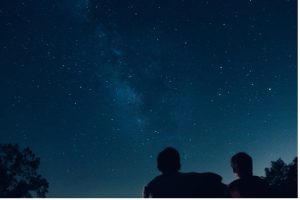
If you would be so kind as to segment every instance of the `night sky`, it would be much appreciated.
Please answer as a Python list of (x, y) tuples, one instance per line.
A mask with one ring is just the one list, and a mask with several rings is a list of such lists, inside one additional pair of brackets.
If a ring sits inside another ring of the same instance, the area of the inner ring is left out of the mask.
[(254, 174), (264, 175), (264, 168), (270, 166), (270, 161), (280, 158), (289, 163), (297, 154), (297, 0), (82, 0), (10, 0), (0, 2), (0, 143), (18, 143), (23, 147), (28, 146), (41, 158), (40, 173), (50, 182), (49, 197), (140, 197), (144, 185), (159, 173), (156, 168), (156, 157), (159, 151), (168, 146), (176, 147), (182, 155), (182, 171), (212, 171), (221, 175), (225, 184), (235, 179), (229, 164), (230, 156), (240, 151), (247, 151), (254, 159)]

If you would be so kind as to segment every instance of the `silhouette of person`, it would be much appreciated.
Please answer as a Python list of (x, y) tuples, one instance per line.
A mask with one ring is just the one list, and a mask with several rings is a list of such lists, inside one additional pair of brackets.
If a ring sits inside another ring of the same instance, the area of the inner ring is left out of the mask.
[(161, 174), (148, 183), (144, 188), (143, 197), (147, 198), (151, 197), (158, 198), (185, 198), (208, 197), (228, 197), (227, 187), (221, 183), (222, 177), (216, 174), (212, 173), (197, 173), (193, 172), (189, 173), (183, 173), (179, 172), (181, 167), (180, 158), (179, 152), (174, 148), (168, 147), (158, 154), (157, 161), (157, 167)]
[(182, 187), (180, 186), (182, 175), (179, 171), (181, 167), (180, 160), (179, 152), (175, 149), (171, 147), (168, 147), (159, 153), (157, 159), (157, 166), (158, 170), (162, 173), (161, 175), (156, 177), (149, 183), (145, 186), (144, 190), (143, 197), (147, 198), (151, 197), (168, 198), (174, 198), (178, 197), (178, 188)]
[(268, 188), (266, 183), (261, 178), (257, 176), (253, 176), (253, 165), (252, 158), (247, 154), (243, 152), (240, 152), (236, 154), (231, 158), (231, 166), (233, 170), (233, 171), (238, 177), (238, 179), (233, 181), (229, 185), (229, 190), (231, 197), (244, 198), (258, 198), (267, 197), (268, 192)]

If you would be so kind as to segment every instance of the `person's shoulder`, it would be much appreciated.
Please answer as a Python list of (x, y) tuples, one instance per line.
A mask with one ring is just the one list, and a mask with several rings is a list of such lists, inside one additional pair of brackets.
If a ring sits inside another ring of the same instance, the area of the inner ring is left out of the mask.
[(246, 183), (248, 184), (253, 183), (262, 183), (265, 181), (260, 177), (256, 176), (252, 176), (250, 177), (238, 179), (235, 180), (230, 183), (229, 185), (234, 185)]
[(234, 180), (230, 183), (229, 182), (229, 187), (238, 185), (243, 181), (241, 179), (238, 179)]
[(258, 176), (252, 176), (252, 180), (263, 181), (263, 178), (262, 178)]
[(252, 178), (252, 182), (259, 185), (263, 186), (267, 186), (267, 185), (266, 181), (262, 178), (257, 176), (253, 176)]
[(204, 175), (201, 175), (207, 179), (217, 182), (221, 182), (223, 178), (218, 174), (211, 172), (210, 172), (201, 173)]
[(148, 183), (144, 186), (143, 197), (150, 197), (151, 191), (152, 193), (153, 188), (155, 188), (160, 181), (162, 175), (158, 175), (160, 176), (157, 176), (154, 178)]
[(222, 181), (222, 177), (219, 175), (215, 173), (211, 172), (201, 172), (203, 173), (196, 172), (189, 172), (184, 174), (186, 175), (184, 176), (191, 176), (207, 179), (213, 179), (217, 181)]
[(261, 177), (257, 176), (254, 176), (250, 177), (244, 180), (247, 182), (255, 184), (263, 184), (265, 182)]
[(163, 175), (159, 175), (155, 177), (146, 185), (148, 187), (152, 185), (158, 183), (156, 182), (160, 182), (160, 181), (163, 177)]
[(185, 175), (190, 182), (194, 182), (200, 184), (218, 184), (222, 183), (222, 177), (219, 175), (215, 173), (209, 172), (200, 173), (194, 172), (189, 172), (191, 173), (186, 173)]

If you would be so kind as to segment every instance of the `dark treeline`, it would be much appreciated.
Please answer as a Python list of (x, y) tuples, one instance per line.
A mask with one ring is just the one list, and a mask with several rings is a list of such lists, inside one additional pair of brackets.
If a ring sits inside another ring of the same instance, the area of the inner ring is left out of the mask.
[(39, 174), (38, 174), (37, 170), (40, 164), (40, 160), (28, 147), (22, 150), (20, 150), (19, 146), (15, 144), (2, 144), (0, 147), (0, 198), (19, 198), (42, 197), (46, 197), (46, 193), (48, 192), (48, 181)]
[(297, 180), (298, 176), (297, 165), (298, 167), (297, 156), (290, 164), (286, 164), (283, 160), (279, 159), (276, 161), (271, 161), (271, 167), (269, 168), (265, 168), (265, 177), (262, 178), (267, 182), (267, 184), (270, 186), (271, 190), (272, 197), (279, 197), (283, 198), (285, 197), (296, 198), (297, 196), (297, 187), (298, 189)]
[[(144, 197), (229, 197), (233, 197), (237, 189), (239, 197), (248, 197), (242, 195), (244, 185), (246, 189), (250, 186), (237, 181), (243, 180), (241, 171), (236, 168), (232, 162), (233, 171), (237, 173), (241, 176), (239, 180), (233, 181), (229, 186), (224, 184), (215, 184), (215, 183), (219, 182), (221, 183), (222, 177), (213, 173), (180, 173), (180, 180), (189, 180), (190, 184), (181, 185), (183, 186), (189, 194), (185, 193), (179, 194), (180, 189), (174, 192), (179, 196), (173, 195), (172, 186), (168, 187), (165, 187), (168, 180), (171, 185), (176, 183), (175, 179), (169, 181), (167, 177), (173, 177), (172, 174), (178, 172), (181, 166), (178, 153), (178, 159), (172, 159), (172, 155), (158, 156), (158, 169), (163, 173), (158, 178), (161, 180), (157, 181), (157, 177), (150, 182), (145, 188)], [(38, 173), (37, 170), (39, 168), (40, 160), (28, 147), (22, 150), (20, 149), (18, 145), (8, 144), (2, 144), (0, 147), (0, 198), (41, 197), (45, 197), (48, 192), (49, 182)], [(271, 165), (269, 168), (265, 168), (265, 176), (260, 178), (267, 186), (267, 191), (263, 191), (268, 195), (262, 197), (283, 197), (287, 198), (297, 197), (297, 156), (289, 165), (280, 159), (276, 161), (271, 161)], [(155, 196), (152, 190), (158, 190), (162, 194), (165, 188), (170, 189), (166, 194), (170, 195)], [(201, 187), (206, 192), (204, 193), (196, 190)], [(159, 188), (152, 187), (156, 184)], [(153, 180), (157, 182), (152, 185)], [(221, 191), (223, 192), (213, 193), (216, 191)], [(162, 183), (165, 186), (158, 185)], [(171, 172), (167, 171), (171, 168)]]

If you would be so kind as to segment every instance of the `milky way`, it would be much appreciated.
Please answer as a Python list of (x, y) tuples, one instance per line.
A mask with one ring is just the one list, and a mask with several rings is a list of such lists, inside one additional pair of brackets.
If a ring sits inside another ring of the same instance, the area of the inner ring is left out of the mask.
[(0, 100), (0, 140), (4, 143), (19, 143), (22, 147), (29, 146), (41, 159), (40, 171), (50, 183), (49, 197), (140, 197), (143, 186), (158, 173), (155, 162), (157, 153), (166, 146), (174, 146), (180, 151), (182, 160), (182, 171), (212, 171), (220, 174), (226, 184), (235, 178), (229, 166), (229, 158), (238, 151), (245, 151), (253, 156), (255, 173), (264, 176), (264, 168), (269, 166), (270, 161), (280, 158), (289, 163), (297, 154), (297, 13), (296, 0), (279, 0), (269, 1), (259, 0), (219, 1), (187, 0), (148, 1), (128, 0), (80, 0), (28, 1), (14, 0), (1, 4), (0, 11), (1, 36), (0, 43), (0, 88), (2, 92)]

